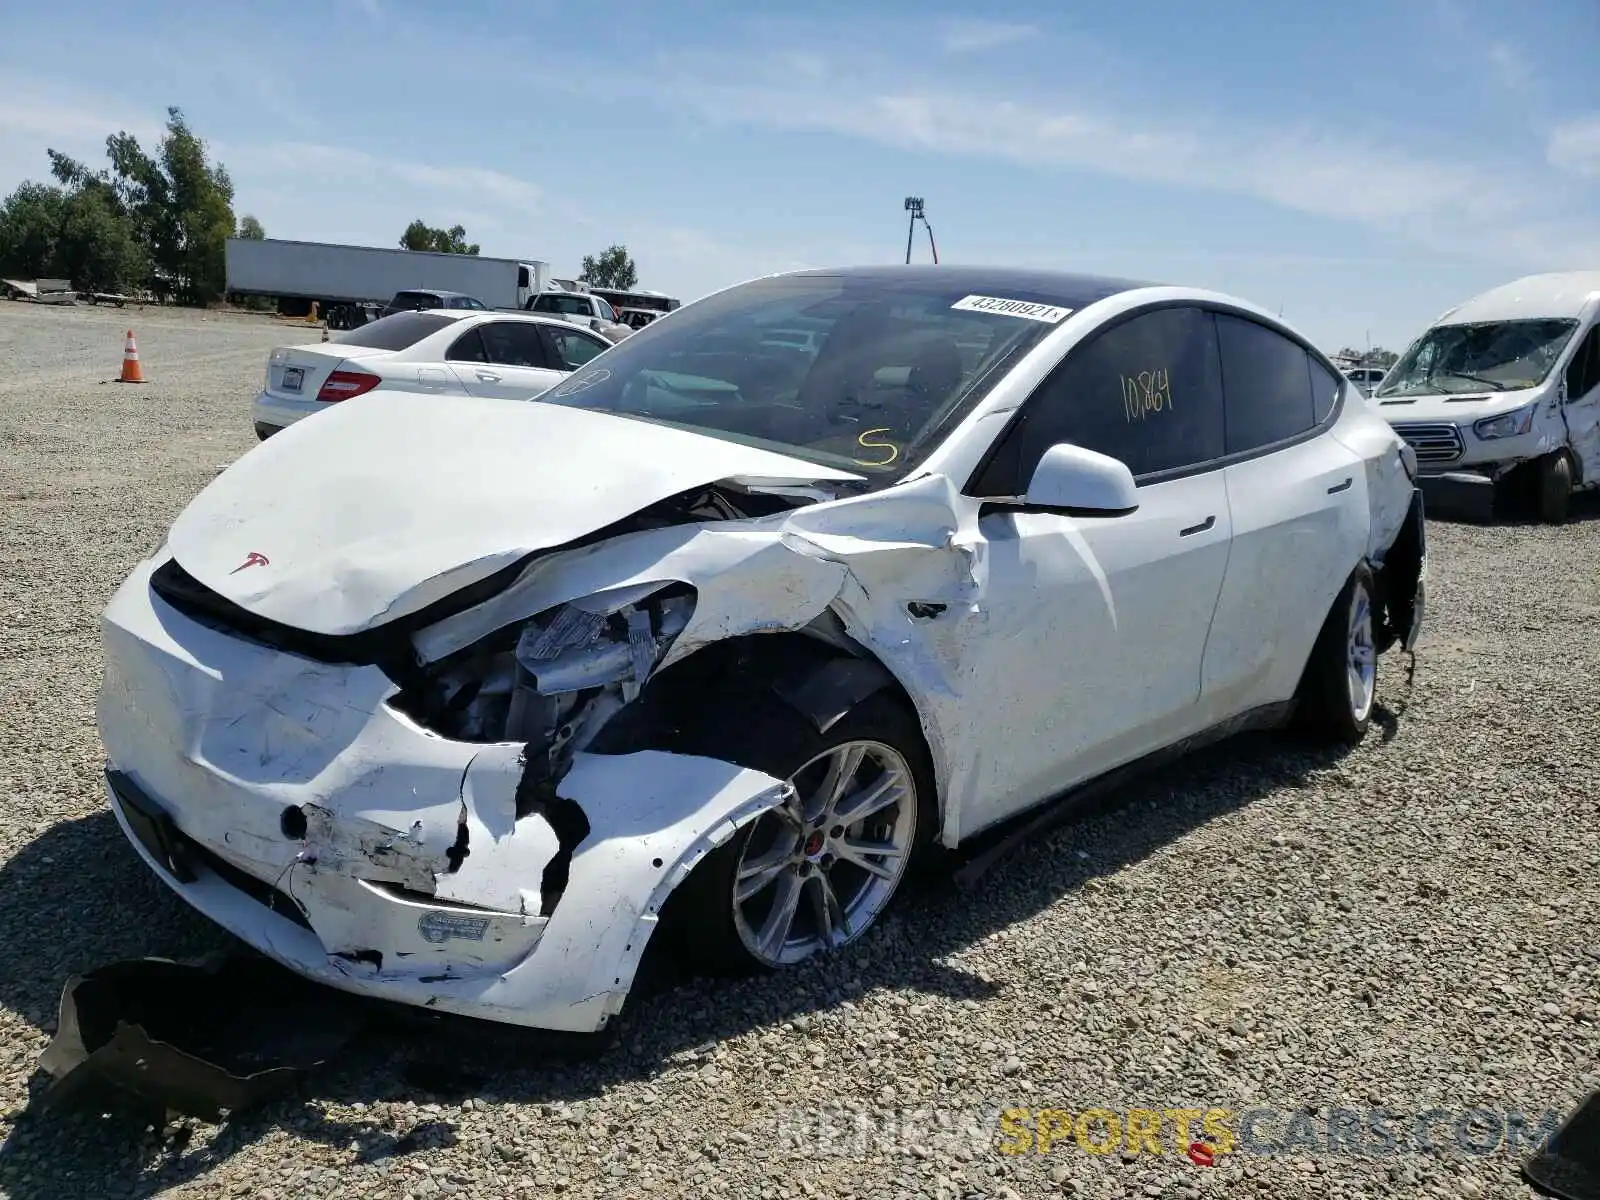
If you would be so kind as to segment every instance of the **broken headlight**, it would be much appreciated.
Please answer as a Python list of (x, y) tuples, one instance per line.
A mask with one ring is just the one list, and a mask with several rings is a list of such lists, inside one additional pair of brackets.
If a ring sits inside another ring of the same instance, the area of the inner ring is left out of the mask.
[(552, 757), (581, 748), (617, 710), (633, 700), (689, 621), (695, 604), (692, 590), (675, 584), (649, 592), (634, 588), (577, 599), (498, 632), (427, 670), (425, 683), (396, 698), (396, 705), (433, 731), (456, 740), (526, 743), (550, 747)]

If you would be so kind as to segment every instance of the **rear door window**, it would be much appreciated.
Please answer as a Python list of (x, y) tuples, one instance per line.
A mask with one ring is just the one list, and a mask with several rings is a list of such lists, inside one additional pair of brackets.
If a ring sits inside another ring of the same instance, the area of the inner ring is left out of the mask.
[(1215, 318), (1221, 357), (1226, 417), (1226, 451), (1229, 455), (1243, 453), (1302, 435), (1315, 426), (1312, 384), (1305, 348), (1262, 325), (1244, 318), (1218, 313)]
[(428, 312), (402, 311), (379, 319), (354, 330), (347, 331), (331, 336), (328, 342), (394, 351), (404, 350), (453, 323), (450, 317)]
[(977, 486), (981, 495), (1022, 495), (1043, 452), (1058, 443), (1072, 443), (1122, 460), (1136, 477), (1147, 480), (1221, 458), (1224, 453), (1224, 421), (1217, 339), (1210, 314), (1193, 307), (1169, 307), (1126, 319), (1074, 349), (1030, 397)]
[(550, 366), (540, 334), (538, 325), (532, 322), (492, 321), (478, 327), (481, 335), (488, 362), (508, 366), (534, 368), (546, 368)]

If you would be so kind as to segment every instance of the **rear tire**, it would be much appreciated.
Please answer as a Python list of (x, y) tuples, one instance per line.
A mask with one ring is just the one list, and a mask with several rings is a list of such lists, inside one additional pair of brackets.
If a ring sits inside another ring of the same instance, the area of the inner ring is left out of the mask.
[(1537, 513), (1541, 521), (1550, 524), (1563, 524), (1567, 520), (1574, 483), (1571, 459), (1564, 451), (1558, 451), (1540, 460), (1537, 465), (1536, 488)]
[(855, 943), (876, 924), (929, 849), (937, 819), (931, 763), (917, 719), (897, 699), (881, 691), (863, 701), (824, 732), (774, 695), (729, 697), (703, 728), (716, 733), (716, 744), (688, 752), (711, 754), (795, 783), (800, 799), (793, 810), (765, 812), (708, 855), (669, 899), (663, 914), (663, 931), (690, 968), (715, 975), (761, 975)]
[(1297, 722), (1304, 733), (1318, 741), (1336, 745), (1352, 745), (1360, 742), (1367, 732), (1376, 703), (1376, 593), (1373, 572), (1363, 563), (1352, 573), (1333, 604), (1316, 641), (1303, 676), (1298, 699)]

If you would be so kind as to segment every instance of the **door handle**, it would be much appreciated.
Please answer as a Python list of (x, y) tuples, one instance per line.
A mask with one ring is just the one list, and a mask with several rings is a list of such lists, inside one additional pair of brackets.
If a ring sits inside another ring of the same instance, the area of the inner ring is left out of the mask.
[(1343, 492), (1351, 488), (1353, 484), (1353, 477), (1346, 477), (1342, 482), (1327, 488), (1327, 493), (1331, 495)]
[(475, 373), (478, 380), (486, 382), (501, 382), (502, 375), (487, 371), (480, 370)]
[(1198, 533), (1204, 532), (1210, 529), (1215, 525), (1215, 514), (1207, 517), (1204, 521), (1200, 523), (1181, 530), (1179, 536), (1186, 537)]

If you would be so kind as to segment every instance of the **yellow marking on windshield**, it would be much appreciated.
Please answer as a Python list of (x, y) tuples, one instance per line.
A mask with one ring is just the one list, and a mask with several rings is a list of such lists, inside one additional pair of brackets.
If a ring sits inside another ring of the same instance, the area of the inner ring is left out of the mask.
[(871, 435), (891, 433), (892, 429), (888, 427), (865, 430), (857, 439), (859, 445), (865, 449), (888, 450), (888, 457), (880, 460), (870, 460), (858, 458), (852, 460), (861, 465), (879, 468), (886, 467), (896, 461), (900, 454), (900, 448), (892, 442), (877, 441), (872, 443), (867, 440)]

